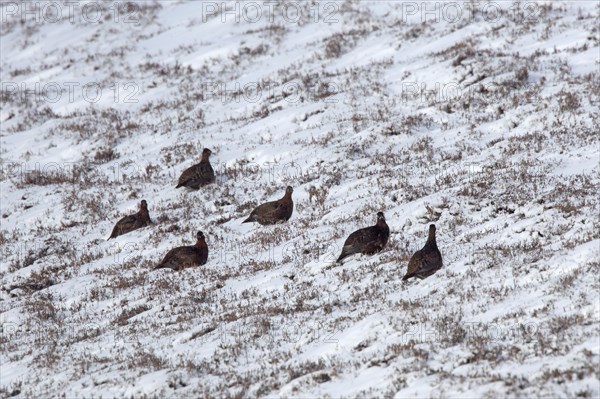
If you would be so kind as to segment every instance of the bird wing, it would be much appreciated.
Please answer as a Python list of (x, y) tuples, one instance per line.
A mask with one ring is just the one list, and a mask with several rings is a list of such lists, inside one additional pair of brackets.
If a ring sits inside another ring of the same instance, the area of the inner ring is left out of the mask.
[(361, 242), (362, 234), (362, 230), (364, 229), (359, 229), (350, 234), (345, 241), (343, 245), (343, 251), (345, 251), (348, 249), (355, 248), (357, 243)]
[(384, 232), (379, 229), (375, 226), (368, 227), (359, 229), (350, 234), (344, 243), (341, 254), (339, 259), (358, 253), (373, 254), (380, 251), (388, 240)]
[(193, 179), (195, 172), (194, 173), (195, 167), (196, 165), (193, 166), (188, 168), (183, 171), (178, 180), (178, 185), (183, 185)]
[(403, 280), (415, 276), (422, 279), (434, 273), (442, 267), (442, 261), (441, 254), (437, 248), (432, 249), (425, 247), (414, 254), (409, 263), (407, 272)]
[(282, 205), (277, 201), (269, 202), (260, 205), (251, 213), (259, 219), (266, 221), (274, 221), (278, 219), (278, 213)]
[(136, 214), (132, 214), (124, 217), (117, 222), (118, 225), (122, 226), (126, 226), (135, 224), (137, 220)]
[(186, 267), (194, 265), (196, 261), (196, 252), (197, 248), (193, 246), (185, 246), (181, 247), (178, 247), (171, 250), (166, 254), (162, 262), (160, 263), (159, 268), (171, 268), (175, 270), (180, 270)]
[(122, 218), (116, 223), (111, 234), (111, 237), (116, 237), (116, 236), (125, 234), (137, 228), (136, 225), (137, 219), (136, 214), (132, 215), (129, 215)]
[(368, 237), (370, 236), (369, 228), (362, 228), (357, 230), (350, 234), (344, 243), (342, 250), (343, 254), (352, 254), (357, 253), (362, 251), (366, 243), (372, 240)]
[(422, 250), (418, 250), (420, 251), (415, 252), (411, 258), (408, 265), (407, 271), (406, 275), (413, 275), (417, 273), (421, 270), (423, 261), (423, 257)]

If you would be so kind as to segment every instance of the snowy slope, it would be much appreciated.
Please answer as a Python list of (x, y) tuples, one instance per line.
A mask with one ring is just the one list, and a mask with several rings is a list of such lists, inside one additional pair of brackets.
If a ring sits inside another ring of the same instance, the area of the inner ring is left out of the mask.
[[(127, 3), (75, 2), (71, 9), (61, 3), (3, 3), (0, 46), (1, 112), (1, 340), (0, 392), (3, 397), (433, 397), (599, 397), (600, 329), (600, 205), (599, 6), (596, 1), (437, 3), (380, 1), (246, 3), (197, 2), (163, 1)], [(348, 233), (373, 224), (378, 210), (384, 212), (392, 233), (386, 249), (375, 256), (354, 256), (341, 266), (333, 266)], [(445, 267), (427, 280), (401, 283), (410, 255), (424, 244), (429, 223), (435, 223)], [(191, 244), (198, 229), (206, 234), (210, 251), (207, 265), (179, 272), (150, 270), (171, 247)], [(294, 186), (295, 213), (287, 224), (273, 226), (240, 224), (256, 204), (281, 197), (286, 185)], [(179, 173), (199, 160), (203, 147), (211, 148), (218, 183), (195, 192), (174, 188)], [(116, 220), (134, 211), (144, 198), (157, 225), (106, 241)]]

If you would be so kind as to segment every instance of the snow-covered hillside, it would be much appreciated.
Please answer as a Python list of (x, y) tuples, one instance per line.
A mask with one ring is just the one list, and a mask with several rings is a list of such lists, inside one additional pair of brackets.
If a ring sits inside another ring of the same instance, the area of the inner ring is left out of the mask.
[[(0, 396), (7, 397), (599, 397), (600, 327), (600, 140), (599, 6), (597, 1), (436, 3), (388, 1), (250, 2), (181, 2), (36, 2), (2, 2), (0, 51), (1, 105), (1, 343)], [(380, 254), (354, 256), (342, 265), (333, 265), (347, 236), (358, 228), (374, 225), (377, 212), (383, 211), (392, 232), (387, 247)], [(445, 267), (428, 279), (401, 283), (411, 254), (424, 245), (430, 223), (435, 223)], [(205, 233), (210, 251), (207, 265), (178, 272), (152, 269), (172, 247), (192, 244), (199, 229)], [(241, 223), (256, 205), (282, 196), (287, 185), (294, 186), (295, 211), (288, 223), (272, 226)], [(196, 191), (174, 188), (180, 172), (198, 161), (203, 148), (211, 148), (217, 183)], [(117, 219), (136, 211), (141, 199), (146, 199), (155, 225), (106, 241)]]

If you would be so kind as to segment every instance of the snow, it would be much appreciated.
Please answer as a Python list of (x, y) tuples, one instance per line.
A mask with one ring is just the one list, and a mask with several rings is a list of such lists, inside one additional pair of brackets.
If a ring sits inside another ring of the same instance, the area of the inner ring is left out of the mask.
[[(0, 177), (0, 303), (1, 334), (0, 391), (2, 397), (228, 397), (599, 397), (600, 329), (600, 228), (600, 151), (598, 2), (496, 3), (504, 12), (492, 20), (482, 10), (453, 22), (425, 13), (420, 2), (362, 1), (303, 3), (299, 22), (283, 18), (284, 5), (276, 5), (274, 17), (252, 21), (229, 12), (206, 19), (206, 2), (135, 2), (132, 24), (125, 21), (124, 3), (101, 3), (102, 20), (91, 23), (75, 8), (74, 22), (13, 15), (9, 4), (2, 4), (0, 146), (2, 173)], [(388, 245), (379, 255), (351, 257), (342, 265), (334, 265), (346, 237), (354, 230), (374, 224), (377, 211), (383, 211), (392, 233)], [(428, 279), (401, 283), (410, 255), (423, 246), (430, 223), (435, 223), (445, 267)], [(209, 263), (179, 272), (152, 269), (171, 247), (191, 244), (198, 229), (207, 235)], [(255, 205), (281, 197), (287, 184), (294, 187), (295, 212), (287, 224), (272, 226), (241, 224)], [(197, 191), (173, 188), (179, 173), (199, 160), (203, 147), (211, 148), (217, 183)], [(136, 211), (140, 199), (146, 199), (155, 225), (106, 241), (117, 219)], [(102, 90), (100, 100), (91, 102), (85, 84)], [(63, 93), (57, 100), (37, 87), (60, 87)], [(526, 7), (536, 7), (537, 17), (528, 19)]]

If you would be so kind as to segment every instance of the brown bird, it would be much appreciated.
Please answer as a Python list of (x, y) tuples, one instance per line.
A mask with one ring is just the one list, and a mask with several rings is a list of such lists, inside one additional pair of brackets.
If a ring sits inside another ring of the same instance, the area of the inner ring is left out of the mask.
[(107, 239), (115, 238), (118, 236), (128, 233), (132, 231), (152, 224), (150, 219), (146, 201), (142, 200), (140, 203), (138, 212), (134, 214), (126, 216), (119, 220), (114, 227), (110, 237)]
[(389, 238), (390, 232), (388, 225), (386, 223), (384, 215), (382, 212), (377, 212), (377, 223), (373, 226), (360, 229), (354, 232), (348, 237), (344, 243), (341, 254), (337, 260), (338, 264), (345, 258), (354, 254), (358, 253), (371, 255), (380, 251), (384, 248)]
[(209, 161), (209, 158), (212, 153), (209, 149), (205, 148), (202, 153), (202, 157), (201, 162), (192, 166), (184, 171), (179, 178), (176, 188), (184, 186), (193, 189), (198, 189), (202, 186), (215, 182), (215, 173)]
[(436, 231), (436, 226), (432, 223), (429, 227), (429, 232), (427, 241), (423, 248), (415, 253), (411, 258), (408, 265), (408, 269), (406, 274), (403, 278), (403, 281), (407, 280), (413, 277), (423, 279), (433, 274), (441, 268), (443, 264), (441, 254), (437, 246), (435, 233)]
[(159, 265), (155, 267), (155, 269), (168, 268), (179, 271), (185, 268), (199, 265), (203, 265), (207, 262), (208, 254), (208, 247), (206, 243), (204, 234), (199, 230), (196, 235), (197, 239), (196, 244), (191, 246), (183, 246), (172, 249), (167, 253)]
[(264, 203), (255, 208), (247, 219), (241, 223), (257, 222), (262, 225), (271, 225), (289, 220), (293, 212), (293, 203), (292, 198), (293, 188), (289, 185), (286, 189), (285, 195), (280, 199), (275, 201)]

